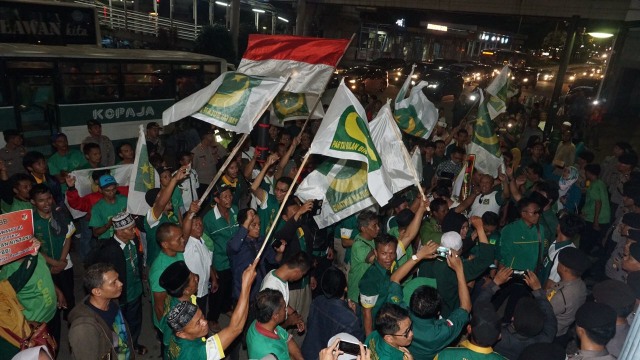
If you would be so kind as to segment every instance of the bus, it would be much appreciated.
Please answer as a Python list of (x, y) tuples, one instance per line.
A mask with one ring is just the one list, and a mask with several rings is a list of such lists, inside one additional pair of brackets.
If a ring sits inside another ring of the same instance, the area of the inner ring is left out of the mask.
[[(17, 129), (23, 134), (27, 149), (40, 151), (46, 155), (51, 154), (50, 138), (53, 133), (62, 132), (67, 135), (70, 145), (78, 145), (88, 135), (86, 126), (87, 120), (97, 120), (103, 124), (103, 133), (114, 141), (137, 138), (139, 124), (161, 120), (163, 111), (179, 100), (201, 89), (227, 70), (226, 60), (210, 56), (188, 52), (130, 49), (108, 49), (92, 45), (78, 45), (56, 46), (15, 43), (0, 43), (0, 72), (4, 78), (0, 85), (0, 130)], [(2, 136), (0, 136), (0, 145), (4, 146)]]
[(507, 65), (513, 68), (523, 68), (527, 66), (528, 56), (527, 54), (522, 52), (504, 49), (483, 49), (480, 53), (480, 62), (487, 65), (496, 66), (494, 65), (502, 66)]

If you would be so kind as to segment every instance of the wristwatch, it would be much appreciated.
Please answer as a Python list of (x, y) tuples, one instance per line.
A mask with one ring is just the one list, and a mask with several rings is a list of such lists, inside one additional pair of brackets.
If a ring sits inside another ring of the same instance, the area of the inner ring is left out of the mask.
[(414, 253), (411, 257), (412, 260), (414, 261), (418, 261), (419, 259), (417, 255), (415, 254)]

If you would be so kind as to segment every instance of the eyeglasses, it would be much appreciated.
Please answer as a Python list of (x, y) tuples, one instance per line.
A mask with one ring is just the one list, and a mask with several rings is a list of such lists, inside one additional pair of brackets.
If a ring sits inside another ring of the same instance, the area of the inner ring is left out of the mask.
[(391, 336), (404, 336), (402, 337), (407, 338), (409, 337), (409, 333), (412, 332), (413, 326), (413, 324), (411, 324), (403, 334), (391, 334)]

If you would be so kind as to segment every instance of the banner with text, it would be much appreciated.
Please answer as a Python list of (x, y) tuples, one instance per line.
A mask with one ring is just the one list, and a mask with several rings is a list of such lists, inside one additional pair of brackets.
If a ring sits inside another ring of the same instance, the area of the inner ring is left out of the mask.
[(27, 209), (0, 215), (0, 265), (6, 264), (28, 255), (33, 254), (33, 214), (31, 209)]

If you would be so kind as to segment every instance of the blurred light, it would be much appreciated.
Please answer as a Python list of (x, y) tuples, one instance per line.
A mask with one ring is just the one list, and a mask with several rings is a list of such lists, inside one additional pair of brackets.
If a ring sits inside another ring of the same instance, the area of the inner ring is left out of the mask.
[(415, 81), (413, 79), (411, 82), (412, 87), (413, 86), (415, 85)]
[(615, 35), (611, 33), (599, 32), (589, 32), (588, 35), (592, 36), (592, 37), (600, 39), (604, 39), (609, 38), (614, 36)]
[(259, 9), (252, 9), (253, 12), (260, 13), (265, 13), (265, 10)]
[(395, 21), (396, 25), (400, 26), (401, 27), (405, 27), (405, 19), (399, 19)]
[(221, 6), (228, 6), (226, 7), (230, 6), (229, 4), (221, 1), (216, 1), (215, 3)]
[(284, 22), (288, 23), (289, 21), (288, 19), (278, 16), (278, 19)]
[(428, 23), (427, 25), (427, 29), (430, 30), (441, 31), (445, 32), (449, 30), (448, 29), (447, 26), (440, 25)]
[(474, 101), (478, 98), (475, 96), (477, 95), (473, 94), (469, 96), (469, 100)]
[(607, 58), (607, 54), (602, 54), (601, 58), (602, 57), (603, 58)]
[(496, 41), (496, 37), (494, 35), (492, 38), (491, 36), (491, 41)]

